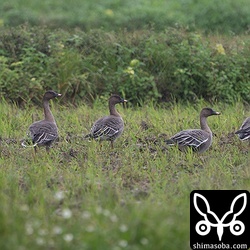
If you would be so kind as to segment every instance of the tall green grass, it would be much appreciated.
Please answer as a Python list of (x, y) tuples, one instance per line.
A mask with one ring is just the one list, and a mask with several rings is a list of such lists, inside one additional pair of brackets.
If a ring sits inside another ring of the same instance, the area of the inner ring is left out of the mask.
[(46, 154), (42, 147), (34, 158), (32, 148), (22, 148), (20, 142), (32, 120), (42, 118), (42, 108), (28, 107), (21, 109), (3, 102), (0, 106), (1, 153), (0, 160), (0, 249), (7, 249), (126, 249), (189, 249), (189, 193), (195, 189), (245, 189), (250, 190), (249, 147), (247, 143), (242, 143), (233, 133), (240, 125), (249, 112), (240, 102), (232, 106), (221, 103), (213, 105), (214, 110), (221, 111), (221, 116), (208, 118), (208, 122), (215, 135), (212, 147), (202, 155), (197, 155), (190, 152), (186, 154), (180, 153), (176, 147), (168, 148), (163, 141), (182, 129), (199, 127), (199, 113), (202, 107), (211, 105), (202, 101), (195, 106), (190, 105), (170, 104), (166, 107), (155, 107), (151, 104), (146, 104), (141, 107), (117, 107), (125, 122), (125, 132), (115, 143), (115, 147), (112, 151), (108, 142), (103, 142), (101, 148), (98, 142), (83, 140), (83, 135), (87, 134), (93, 122), (101, 116), (107, 114), (107, 100), (96, 100), (91, 108), (83, 103), (77, 107), (69, 106), (61, 106), (57, 103), (53, 103), (52, 108), (59, 127), (60, 139), (52, 148), (50, 154)]

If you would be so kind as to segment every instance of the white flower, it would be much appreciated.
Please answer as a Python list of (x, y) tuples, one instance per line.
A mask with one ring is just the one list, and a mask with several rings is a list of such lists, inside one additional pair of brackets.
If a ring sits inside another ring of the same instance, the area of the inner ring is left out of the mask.
[(97, 207), (96, 210), (96, 214), (101, 214), (103, 211), (104, 210), (100, 207)]
[(62, 233), (62, 228), (58, 226), (55, 226), (52, 230), (53, 234), (57, 234), (57, 235)]
[(63, 237), (63, 239), (67, 242), (71, 242), (72, 241), (74, 237), (73, 234), (65, 234)]
[(126, 240), (120, 240), (118, 244), (119, 244), (120, 247), (125, 247), (123, 248), (127, 247), (128, 243)]
[(42, 236), (46, 235), (47, 233), (48, 232), (44, 229), (40, 229), (38, 232), (39, 235)]
[(62, 210), (62, 217), (66, 219), (68, 219), (72, 217), (72, 213), (70, 209), (66, 208)]
[(30, 223), (26, 223), (25, 227), (27, 235), (29, 235), (33, 234), (34, 231), (32, 225)]
[(125, 232), (128, 231), (128, 227), (124, 224), (122, 224), (119, 229), (120, 229), (121, 232)]
[(110, 219), (112, 222), (117, 222), (118, 220), (117, 216), (116, 215), (112, 215), (111, 214)]
[(44, 239), (39, 237), (39, 238), (36, 239), (36, 243), (39, 245), (44, 245), (45, 243)]
[(63, 200), (64, 198), (64, 192), (63, 191), (59, 191), (55, 193), (54, 198), (59, 201)]
[(86, 227), (86, 231), (89, 232), (93, 232), (95, 229), (93, 225), (89, 225)]
[(107, 217), (111, 215), (109, 214), (111, 214), (109, 210), (105, 209), (104, 211), (103, 209), (103, 215)]
[(88, 211), (84, 211), (82, 214), (82, 218), (87, 219), (89, 219), (91, 217), (91, 213)]
[(142, 245), (147, 245), (149, 241), (148, 240), (147, 238), (142, 238), (140, 241)]

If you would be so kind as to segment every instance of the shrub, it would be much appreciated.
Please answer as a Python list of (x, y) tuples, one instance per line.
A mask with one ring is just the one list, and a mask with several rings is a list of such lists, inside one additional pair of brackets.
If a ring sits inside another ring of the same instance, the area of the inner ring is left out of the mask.
[(239, 99), (249, 102), (250, 84), (249, 75), (250, 61), (249, 40), (238, 38), (216, 38), (212, 36), (202, 36), (201, 34), (180, 29), (170, 29), (160, 33), (153, 30), (144, 30), (133, 32), (121, 31), (116, 33), (99, 30), (92, 30), (88, 32), (77, 30), (70, 32), (63, 30), (52, 31), (45, 28), (32, 28), (28, 26), (6, 29), (2, 29), (0, 36), (0, 63), (1, 70), (0, 77), (0, 86), (1, 96), (16, 102), (40, 101), (41, 96), (46, 89), (54, 89), (62, 93), (73, 103), (81, 100), (92, 101), (98, 96), (106, 96), (112, 93), (121, 93), (133, 103), (140, 101), (166, 101), (173, 97), (179, 100), (195, 101), (196, 99), (203, 98), (209, 100), (222, 100), (226, 102), (232, 102)]

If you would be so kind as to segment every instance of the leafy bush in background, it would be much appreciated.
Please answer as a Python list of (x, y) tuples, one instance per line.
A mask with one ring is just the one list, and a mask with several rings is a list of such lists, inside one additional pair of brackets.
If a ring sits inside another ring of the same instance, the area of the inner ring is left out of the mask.
[(40, 101), (41, 96), (46, 89), (54, 89), (62, 93), (71, 103), (82, 99), (92, 101), (98, 96), (105, 96), (114, 93), (119, 93), (129, 98), (131, 102), (146, 101), (167, 101), (171, 98), (193, 101), (199, 98), (204, 98), (208, 100), (222, 100), (228, 102), (232, 102), (239, 99), (250, 102), (250, 82), (250, 43), (248, 37), (239, 38), (233, 37), (230, 42), (227, 37), (223, 38), (217, 38), (213, 36), (203, 36), (199, 33), (191, 32), (181, 29), (169, 29), (164, 32), (156, 32), (152, 30), (129, 32), (123, 30), (115, 33), (98, 30), (92, 30), (88, 32), (77, 30), (70, 32), (63, 30), (51, 30), (44, 28), (38, 28), (26, 26), (20, 26), (12, 29), (2, 28), (0, 36), (0, 86), (1, 96), (16, 102)]
[[(225, 45), (225, 50), (222, 44), (212, 41), (213, 37), (203, 37), (197, 33), (184, 33), (177, 30), (171, 29), (164, 35), (160, 43), (162, 47), (157, 44), (150, 43), (147, 58), (152, 58), (153, 62), (151, 66), (156, 65), (155, 69), (155, 73), (158, 83), (157, 85), (160, 93), (170, 93), (178, 99), (190, 100), (191, 101), (201, 97), (211, 101), (215, 99), (232, 102), (239, 98), (249, 101), (250, 86), (249, 59), (249, 39), (245, 39), (246, 43), (240, 40), (235, 41), (232, 38), (231, 42), (221, 39)], [(164, 44), (165, 40), (166, 46)]]

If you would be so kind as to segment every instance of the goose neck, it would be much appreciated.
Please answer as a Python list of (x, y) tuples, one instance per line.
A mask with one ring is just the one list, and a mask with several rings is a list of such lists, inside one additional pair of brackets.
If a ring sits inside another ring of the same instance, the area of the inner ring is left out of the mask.
[(45, 99), (44, 101), (43, 99), (43, 104), (44, 112), (45, 120), (49, 121), (50, 122), (54, 122), (55, 124), (55, 120), (53, 115), (50, 109), (49, 102), (49, 101)]
[(117, 116), (119, 117), (120, 115), (117, 111), (115, 105), (111, 103), (110, 102), (109, 107), (110, 115)]
[(207, 123), (207, 117), (203, 116), (200, 116), (200, 123), (201, 129), (210, 133), (211, 131)]

